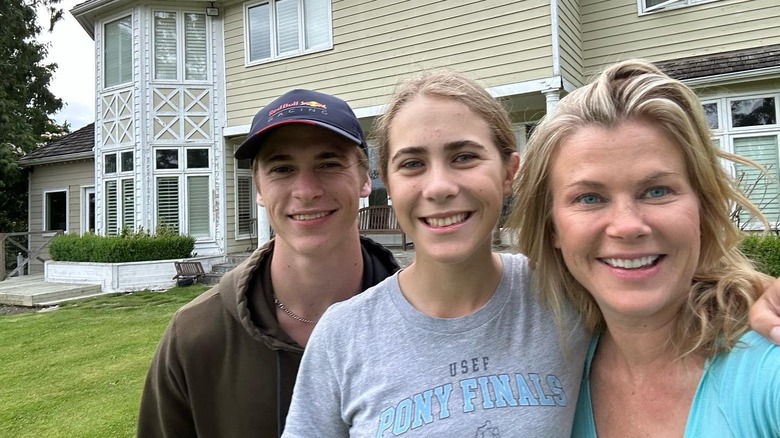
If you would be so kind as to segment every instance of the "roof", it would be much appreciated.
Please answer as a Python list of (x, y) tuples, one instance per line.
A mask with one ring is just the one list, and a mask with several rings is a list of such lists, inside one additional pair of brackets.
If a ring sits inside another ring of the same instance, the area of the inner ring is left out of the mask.
[(19, 164), (23, 166), (30, 166), (47, 163), (68, 161), (93, 157), (93, 151), (95, 139), (94, 133), (95, 123), (91, 123), (67, 135), (45, 145), (29, 154), (19, 159)]
[(764, 69), (780, 67), (780, 45), (772, 45), (747, 49), (723, 52), (712, 54), (656, 62), (655, 64), (671, 77), (680, 80), (685, 80)]

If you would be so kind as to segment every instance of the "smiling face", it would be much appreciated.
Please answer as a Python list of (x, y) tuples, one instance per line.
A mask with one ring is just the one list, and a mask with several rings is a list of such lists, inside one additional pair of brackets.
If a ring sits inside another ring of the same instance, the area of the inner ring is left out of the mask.
[(662, 324), (675, 318), (686, 299), (699, 258), (701, 238), (698, 197), (691, 186), (682, 154), (678, 146), (652, 124), (636, 121), (625, 121), (615, 128), (606, 129), (594, 126), (584, 127), (562, 142), (553, 157), (551, 169), (552, 216), (555, 233), (555, 241), (571, 274), (592, 294), (608, 323), (617, 319), (656, 321)]
[(300, 253), (320, 254), (331, 250), (348, 236), (357, 234), (357, 214), (360, 197), (369, 195), (371, 189), (367, 174), (359, 165), (359, 152), (357, 146), (342, 137), (323, 128), (300, 124), (279, 127), (268, 136), (258, 154), (255, 175), (258, 190), (257, 203), (266, 208), (266, 213), (277, 237), (277, 248), (288, 247)]
[(488, 124), (465, 105), (453, 99), (422, 95), (418, 95), (404, 105), (393, 119), (389, 129), (389, 160), (385, 182), (400, 224), (415, 243), (417, 260), (430, 259), (444, 263), (461, 263), (476, 257), (487, 257), (491, 250), (491, 233), (498, 220), (504, 197), (510, 193), (512, 179), (518, 164), (517, 154), (513, 154), (506, 162), (502, 161), (498, 148), (494, 143)]

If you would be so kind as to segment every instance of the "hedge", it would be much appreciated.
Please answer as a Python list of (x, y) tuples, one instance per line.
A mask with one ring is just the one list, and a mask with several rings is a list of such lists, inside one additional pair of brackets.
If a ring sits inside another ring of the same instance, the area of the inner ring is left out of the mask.
[(747, 257), (753, 260), (757, 269), (773, 277), (780, 277), (780, 236), (774, 235), (748, 234), (742, 242), (740, 248)]
[(195, 242), (193, 237), (180, 235), (167, 231), (159, 232), (153, 236), (141, 230), (133, 234), (124, 229), (120, 236), (100, 236), (89, 233), (81, 235), (61, 235), (53, 238), (49, 247), (49, 251), (53, 260), (60, 261), (114, 263), (188, 258), (192, 256)]

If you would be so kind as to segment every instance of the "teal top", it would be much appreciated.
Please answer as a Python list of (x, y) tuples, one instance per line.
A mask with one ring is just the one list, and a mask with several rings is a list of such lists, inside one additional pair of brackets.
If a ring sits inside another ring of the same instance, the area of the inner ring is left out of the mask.
[[(749, 331), (744, 334), (731, 352), (719, 354), (707, 360), (689, 412), (684, 437), (736, 437), (741, 438), (764, 437), (780, 437), (780, 347), (771, 343), (755, 332)], [(590, 396), (589, 377), (591, 363), (598, 343), (598, 336), (594, 336), (588, 352), (576, 410), (572, 437), (583, 438), (593, 438), (597, 437)]]

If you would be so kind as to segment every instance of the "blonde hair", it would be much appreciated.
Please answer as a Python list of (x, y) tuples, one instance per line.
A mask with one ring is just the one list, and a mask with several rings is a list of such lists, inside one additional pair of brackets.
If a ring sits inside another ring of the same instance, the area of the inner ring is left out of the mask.
[(560, 325), (567, 300), (574, 304), (589, 332), (604, 329), (604, 319), (593, 297), (569, 272), (553, 241), (554, 227), (551, 216), (552, 198), (549, 169), (556, 149), (573, 134), (588, 125), (611, 129), (626, 121), (646, 121), (658, 125), (680, 147), (691, 184), (700, 201), (701, 252), (688, 298), (670, 341), (681, 357), (693, 353), (713, 354), (731, 349), (741, 334), (747, 330), (747, 312), (769, 277), (754, 270), (752, 263), (737, 249), (743, 233), (731, 222), (730, 212), (733, 204), (739, 204), (769, 227), (760, 212), (740, 191), (720, 163), (721, 158), (761, 168), (751, 161), (722, 151), (712, 144), (701, 103), (693, 91), (684, 84), (667, 76), (652, 64), (642, 60), (628, 60), (609, 67), (590, 84), (575, 91), (561, 100), (555, 110), (546, 116), (533, 133), (526, 150), (514, 189), (515, 204), (506, 223), (514, 232), (517, 249), (527, 255), (535, 271), (534, 283), (542, 298), (552, 307)]
[(516, 150), (516, 140), (511, 128), (511, 123), (505, 108), (482, 87), (476, 82), (459, 73), (449, 70), (436, 70), (421, 73), (411, 77), (400, 83), (388, 102), (385, 113), (377, 119), (372, 130), (376, 139), (376, 146), (379, 175), (386, 182), (387, 168), (389, 160), (389, 135), (390, 127), (395, 117), (402, 108), (416, 97), (421, 95), (438, 97), (455, 100), (465, 105), (480, 117), (487, 122), (492, 134), (493, 139), (505, 163)]

